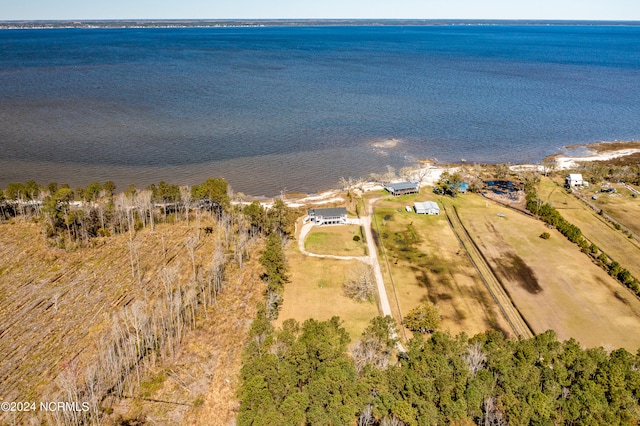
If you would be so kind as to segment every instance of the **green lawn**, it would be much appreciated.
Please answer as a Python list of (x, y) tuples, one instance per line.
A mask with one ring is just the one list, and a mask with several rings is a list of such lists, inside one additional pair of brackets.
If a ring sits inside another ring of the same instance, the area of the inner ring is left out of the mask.
[[(362, 256), (366, 255), (366, 251), (362, 232), (359, 225), (327, 225), (323, 226), (314, 226), (307, 236), (305, 243), (305, 249), (311, 253), (344, 256)], [(354, 237), (359, 240), (355, 242)]]

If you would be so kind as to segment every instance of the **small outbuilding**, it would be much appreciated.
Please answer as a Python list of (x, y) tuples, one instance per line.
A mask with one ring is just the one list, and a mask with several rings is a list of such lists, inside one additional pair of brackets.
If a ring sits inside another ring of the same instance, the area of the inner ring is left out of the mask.
[(399, 182), (386, 184), (385, 188), (388, 192), (394, 196), (397, 196), (409, 194), (414, 194), (419, 192), (419, 182), (406, 181), (408, 182)]
[(433, 201), (428, 201), (424, 202), (418, 202), (414, 203), (414, 209), (417, 214), (439, 215), (440, 211), (439, 207), (437, 203)]
[(571, 187), (576, 186), (583, 186), (584, 184), (582, 174), (569, 174), (566, 178), (566, 184)]
[(315, 223), (317, 225), (324, 225), (347, 224), (347, 210), (343, 206), (338, 208), (333, 208), (311, 209), (308, 210), (308, 220)]

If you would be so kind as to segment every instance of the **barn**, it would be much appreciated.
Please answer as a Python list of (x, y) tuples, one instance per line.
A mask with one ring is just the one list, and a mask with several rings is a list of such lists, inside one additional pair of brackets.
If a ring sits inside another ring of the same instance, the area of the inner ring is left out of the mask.
[(414, 202), (414, 209), (417, 214), (439, 215), (440, 211), (439, 207), (437, 203), (433, 201), (427, 201), (423, 202)]

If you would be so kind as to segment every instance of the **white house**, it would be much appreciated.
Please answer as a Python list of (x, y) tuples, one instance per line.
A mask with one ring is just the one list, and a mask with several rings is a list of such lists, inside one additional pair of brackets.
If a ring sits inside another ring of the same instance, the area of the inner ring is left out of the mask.
[(566, 178), (566, 182), (568, 186), (583, 186), (584, 184), (583, 178), (581, 174), (569, 174)]
[(439, 215), (440, 211), (439, 207), (437, 203), (433, 201), (428, 201), (424, 202), (414, 202), (414, 209), (417, 214)]
[(338, 208), (308, 209), (308, 220), (315, 223), (316, 225), (347, 224), (347, 210), (343, 207)]

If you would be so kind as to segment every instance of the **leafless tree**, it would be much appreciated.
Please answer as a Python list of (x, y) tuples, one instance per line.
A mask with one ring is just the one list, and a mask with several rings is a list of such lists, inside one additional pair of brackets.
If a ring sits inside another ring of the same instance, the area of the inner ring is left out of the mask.
[(373, 413), (373, 408), (372, 404), (368, 404), (364, 409), (360, 415), (358, 419), (358, 426), (373, 426), (375, 423), (375, 419)]
[(484, 368), (484, 364), (487, 358), (485, 354), (482, 349), (480, 342), (477, 342), (473, 345), (468, 346), (466, 354), (463, 354), (462, 357), (466, 362), (472, 377), (476, 376), (477, 372)]
[(380, 426), (405, 426), (405, 423), (399, 419), (393, 414), (386, 416), (380, 421)]
[(367, 301), (372, 299), (375, 286), (373, 279), (373, 275), (371, 267), (368, 265), (361, 265), (351, 272), (350, 276), (348, 277), (343, 285), (343, 291), (346, 296), (358, 301)]
[(506, 426), (509, 424), (506, 420), (502, 411), (500, 411), (496, 405), (496, 398), (492, 396), (484, 400), (483, 405), (484, 417), (483, 426)]
[(180, 195), (182, 203), (184, 208), (185, 213), (185, 217), (188, 227), (189, 223), (189, 217), (192, 200), (191, 187), (189, 186), (180, 186)]
[(366, 365), (371, 365), (376, 368), (381, 369), (385, 369), (389, 364), (392, 357), (392, 350), (379, 339), (373, 336), (367, 336), (355, 343), (352, 352), (354, 362), (357, 372), (361, 373)]

